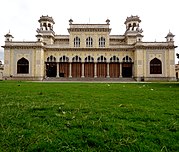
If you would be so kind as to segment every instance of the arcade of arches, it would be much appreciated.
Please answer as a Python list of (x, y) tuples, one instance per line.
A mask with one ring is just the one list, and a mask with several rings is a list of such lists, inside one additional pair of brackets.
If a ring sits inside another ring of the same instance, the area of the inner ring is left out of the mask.
[(102, 78), (108, 77), (112, 78), (127, 77), (132, 77), (132, 71), (133, 63), (131, 58), (127, 56), (123, 58), (123, 63), (119, 62), (119, 58), (115, 56), (114, 56), (110, 58), (110, 62), (107, 62), (107, 60), (104, 56), (100, 56), (97, 60), (97, 62), (94, 62), (94, 58), (90, 56), (89, 56), (85, 58), (85, 62), (82, 62), (81, 58), (77, 56), (76, 56), (72, 58), (72, 62), (69, 62), (69, 58), (65, 56), (61, 57), (58, 62), (56, 62), (56, 58), (52, 56), (51, 56), (47, 58), (46, 67), (46, 76), (49, 77), (67, 77), (65, 78), (71, 77), (75, 78), (84, 77), (91, 78), (95, 77)]

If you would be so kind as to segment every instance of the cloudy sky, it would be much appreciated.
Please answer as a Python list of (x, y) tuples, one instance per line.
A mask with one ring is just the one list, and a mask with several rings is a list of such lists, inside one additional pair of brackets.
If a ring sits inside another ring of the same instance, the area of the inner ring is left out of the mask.
[[(0, 0), (0, 17), (1, 21), (0, 30), (0, 46), (4, 45), (4, 35), (10, 31), (13, 36), (15, 41), (31, 41), (36, 40), (36, 30), (39, 26), (38, 19), (43, 15), (47, 15), (52, 16), (55, 22), (54, 28), (55, 34), (68, 34), (67, 28), (70, 26), (68, 21), (71, 17), (75, 23), (105, 23), (106, 18), (110, 19), (110, 26), (112, 29), (111, 34), (122, 35), (125, 31), (125, 27), (124, 22), (127, 17), (133, 15), (138, 15), (142, 21), (140, 25), (144, 32), (143, 33), (144, 36), (143, 41), (165, 41), (165, 36), (168, 34), (169, 30), (175, 35), (175, 45), (179, 47), (179, 29), (178, 0), (122, 0), (60, 0)], [(0, 60), (3, 60), (3, 48), (0, 48)], [(177, 53), (179, 49), (177, 47), (176, 51)]]

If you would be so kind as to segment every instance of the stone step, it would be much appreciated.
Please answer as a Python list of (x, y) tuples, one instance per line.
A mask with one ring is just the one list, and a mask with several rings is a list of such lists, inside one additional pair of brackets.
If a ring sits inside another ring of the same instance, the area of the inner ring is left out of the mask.
[(44, 81), (116, 81), (123, 82), (128, 81), (126, 82), (131, 81), (136, 81), (132, 78), (66, 78), (58, 77), (60, 78), (54, 77), (48, 77), (43, 80)]

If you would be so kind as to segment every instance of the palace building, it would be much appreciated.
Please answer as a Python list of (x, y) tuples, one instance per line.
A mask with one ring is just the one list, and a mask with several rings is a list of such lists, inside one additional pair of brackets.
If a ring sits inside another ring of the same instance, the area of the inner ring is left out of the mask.
[(106, 20), (105, 24), (74, 24), (72, 19), (69, 20), (69, 28), (67, 29), (70, 35), (59, 35), (55, 34), (53, 27), (55, 23), (52, 17), (46, 16), (41, 16), (39, 20), (39, 27), (37, 30), (37, 41), (13, 41), (13, 36), (9, 33), (5, 35), (5, 45), (3, 46), (4, 50), (4, 71), (3, 76), (5, 79), (26, 80), (39, 80), (50, 79), (50, 77), (61, 80), (81, 79), (99, 80), (110, 79), (121, 80), (125, 78), (130, 78), (139, 81), (144, 81), (163, 80), (172, 81), (176, 79), (175, 70), (175, 54), (174, 35), (170, 32), (167, 34), (165, 42), (143, 42), (142, 30), (140, 26), (141, 19), (137, 16), (129, 16), (124, 23), (126, 28), (123, 35), (110, 35), (111, 30), (110, 25), (110, 19)]

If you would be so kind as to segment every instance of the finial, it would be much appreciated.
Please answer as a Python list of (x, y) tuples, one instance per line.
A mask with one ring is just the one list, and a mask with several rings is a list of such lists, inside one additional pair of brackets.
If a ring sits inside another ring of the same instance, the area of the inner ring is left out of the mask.
[(73, 22), (72, 18), (71, 20), (70, 18), (69, 23), (72, 24)]
[(109, 24), (110, 22), (109, 18), (108, 20), (107, 18), (106, 23)]

